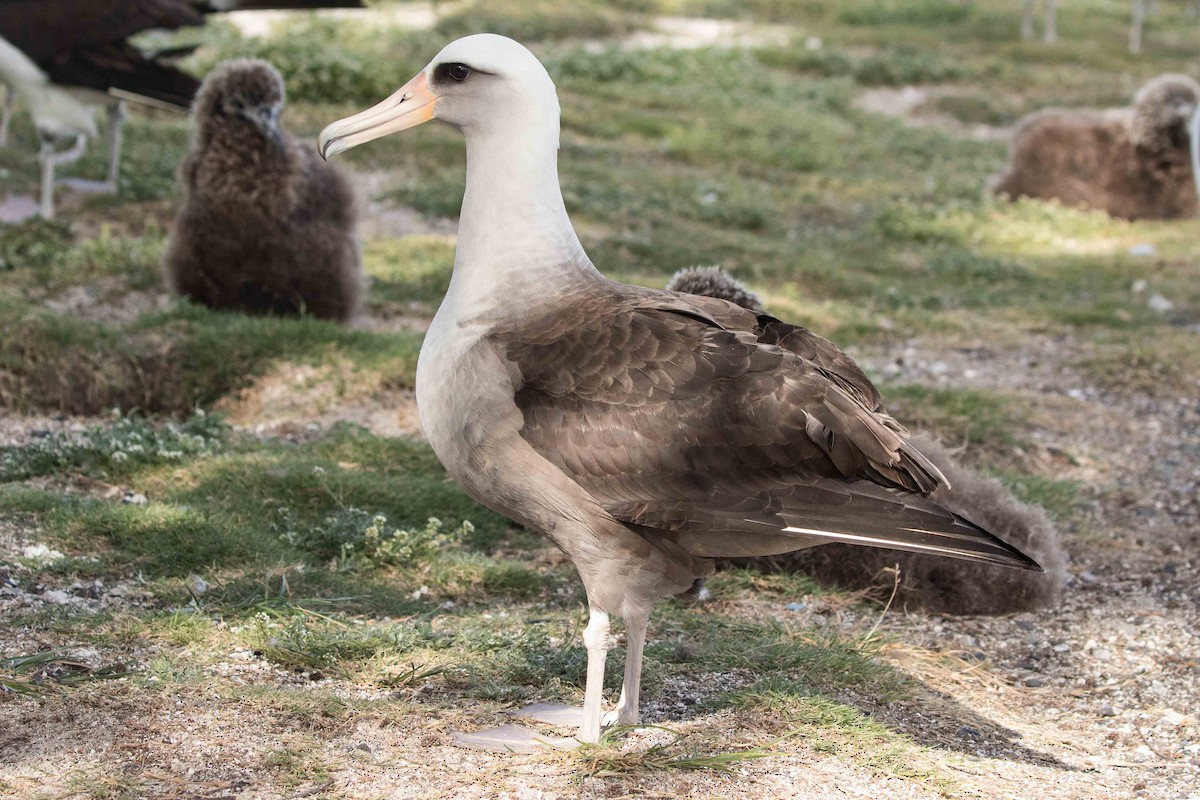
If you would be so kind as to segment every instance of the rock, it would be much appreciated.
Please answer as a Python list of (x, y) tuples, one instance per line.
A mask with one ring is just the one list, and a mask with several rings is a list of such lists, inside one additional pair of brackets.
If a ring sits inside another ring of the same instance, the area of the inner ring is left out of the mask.
[(1173, 709), (1168, 708), (1160, 719), (1159, 724), (1173, 727), (1177, 727), (1183, 724), (1186, 719), (1185, 715)]
[(93, 600), (99, 600), (103, 595), (103, 583), (99, 580), (95, 580), (85, 583), (75, 583), (70, 588), (71, 593), (75, 596)]
[(1147, 299), (1147, 304), (1150, 309), (1158, 313), (1167, 313), (1173, 310), (1175, 306), (1173, 302), (1160, 294), (1154, 293)]
[(1024, 679), (1024, 686), (1031, 688), (1040, 688), (1045, 686), (1047, 682), (1046, 679), (1038, 676), (1032, 676)]
[(62, 552), (50, 548), (46, 545), (41, 543), (27, 546), (22, 549), (22, 556), (27, 559), (33, 561), (43, 564), (48, 564), (61, 559), (65, 557)]
[(1113, 717), (1117, 715), (1115, 708), (1111, 705), (1104, 705), (1096, 712), (1102, 717)]

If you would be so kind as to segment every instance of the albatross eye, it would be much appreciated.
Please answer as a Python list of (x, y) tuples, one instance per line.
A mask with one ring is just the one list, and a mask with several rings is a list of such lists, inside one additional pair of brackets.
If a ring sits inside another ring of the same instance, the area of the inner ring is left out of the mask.
[(463, 81), (471, 74), (471, 69), (467, 65), (460, 63), (454, 63), (449, 65), (447, 72), (452, 79), (459, 82)]

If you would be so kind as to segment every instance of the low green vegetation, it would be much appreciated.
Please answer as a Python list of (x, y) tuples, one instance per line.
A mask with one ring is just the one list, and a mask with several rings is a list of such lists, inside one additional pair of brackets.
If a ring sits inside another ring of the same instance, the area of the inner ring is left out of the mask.
[(1019, 402), (996, 393), (960, 388), (933, 388), (915, 384), (893, 385), (883, 387), (891, 413), (919, 428), (928, 428), (936, 431), (943, 440), (953, 443), (967, 443), (991, 449), (993, 452), (1018, 445), (1021, 426), (1021, 406)]
[(925, 750), (906, 736), (895, 732), (852, 705), (806, 689), (802, 683), (782, 676), (769, 676), (744, 689), (731, 694), (726, 700), (736, 707), (783, 718), (787, 730), (783, 739), (798, 739), (817, 751), (835, 754), (879, 774), (907, 779), (928, 786), (945, 796), (957, 796), (957, 786), (953, 779), (933, 765), (933, 760)]

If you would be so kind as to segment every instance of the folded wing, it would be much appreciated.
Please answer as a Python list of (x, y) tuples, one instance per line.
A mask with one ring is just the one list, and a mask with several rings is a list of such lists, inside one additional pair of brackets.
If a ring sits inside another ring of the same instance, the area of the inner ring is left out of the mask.
[(782, 552), (834, 541), (926, 552), (1032, 568), (1037, 564), (985, 531), (924, 497), (946, 481), (936, 467), (908, 443), (908, 432), (883, 410), (877, 390), (850, 358), (822, 337), (720, 300), (607, 284), (606, 292), (587, 291), (553, 304), (544, 315), (496, 332), (493, 336), (521, 379), (515, 400), (524, 418), (523, 438), (595, 497), (611, 515), (650, 536), (668, 537), (700, 555), (748, 555)]

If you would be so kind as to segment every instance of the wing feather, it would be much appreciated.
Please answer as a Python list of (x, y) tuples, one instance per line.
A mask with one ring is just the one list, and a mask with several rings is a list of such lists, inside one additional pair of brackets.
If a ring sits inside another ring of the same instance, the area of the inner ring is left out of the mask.
[(850, 357), (819, 336), (723, 301), (606, 283), (555, 303), (544, 316), (499, 329), (491, 335), (520, 377), (515, 400), (524, 420), (522, 438), (589, 492), (610, 514), (648, 535), (669, 538), (709, 555), (747, 555), (754, 546), (780, 553), (780, 537), (793, 537), (796, 549), (832, 540), (929, 552), (1035, 568), (1032, 561), (972, 523), (941, 508), (924, 496), (946, 483), (940, 471), (908, 442), (908, 432), (883, 409), (879, 393)]

